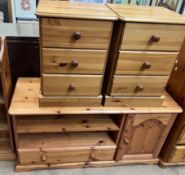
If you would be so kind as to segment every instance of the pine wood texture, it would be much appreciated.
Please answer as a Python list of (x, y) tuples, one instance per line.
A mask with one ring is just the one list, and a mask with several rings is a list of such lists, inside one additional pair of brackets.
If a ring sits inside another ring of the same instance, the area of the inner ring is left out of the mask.
[(68, 133), (38, 134), (34, 134), (20, 135), (19, 138), (18, 155), (19, 153), (19, 163), (23, 165), (26, 164), (37, 164), (41, 163), (45, 164), (50, 163), (78, 162), (82, 161), (99, 160), (112, 160), (115, 152), (116, 146), (115, 144), (105, 132), (86, 132), (84, 133)]
[[(121, 49), (126, 50), (146, 50), (167, 51), (179, 51), (183, 42), (185, 35), (185, 25), (178, 25), (158, 24), (154, 24), (134, 23), (126, 23), (125, 26), (123, 38), (122, 37)], [(155, 35), (161, 38), (158, 42), (154, 42), (151, 37)]]
[(17, 164), (16, 167), (16, 172), (22, 172), (34, 170), (41, 169), (48, 169), (48, 168), (52, 169), (61, 168), (65, 169), (70, 168), (99, 168), (104, 167), (117, 166), (131, 164), (139, 164), (150, 165), (157, 164), (159, 160), (157, 159), (148, 159), (144, 160), (136, 160), (118, 161), (120, 162), (114, 161), (94, 161), (86, 162), (68, 163), (52, 164), (46, 165), (48, 164), (30, 165), (21, 165)]
[(55, 107), (81, 107), (79, 106), (87, 107), (91, 106), (91, 107), (95, 106), (93, 107), (101, 106), (103, 97), (102, 95), (96, 96), (45, 96), (41, 94), (39, 94), (39, 106), (42, 107), (48, 107), (46, 106)]
[[(109, 45), (109, 41), (111, 36), (112, 28), (112, 22), (110, 21), (100, 21), (92, 20), (70, 19), (48, 18), (41, 18), (40, 21), (41, 37), (42, 47), (57, 47), (70, 48), (101, 49), (108, 49)], [(79, 32), (81, 36), (81, 38), (77, 40), (73, 37), (75, 32)], [(56, 2), (58, 1), (53, 1)]]
[(120, 97), (109, 96), (105, 96), (105, 101), (104, 106), (109, 107), (107, 106), (112, 107), (135, 107), (133, 108), (138, 107), (146, 107), (146, 103), (147, 105), (147, 107), (153, 107), (160, 106), (162, 105), (165, 98), (165, 96), (163, 95), (160, 97), (124, 97), (118, 96)]
[(171, 127), (177, 115), (173, 114), (144, 114), (146, 115), (141, 114), (137, 114), (135, 115), (130, 115), (127, 119), (125, 123), (118, 148), (116, 156), (116, 160), (118, 160), (123, 159), (121, 160), (136, 159), (157, 158), (158, 155), (164, 142)]
[(118, 16), (107, 7), (105, 5), (92, 3), (73, 3), (65, 1), (58, 1), (44, 0), (40, 0), (40, 1), (37, 8), (37, 15), (42, 17), (45, 16), (55, 17), (70, 18), (78, 18), (87, 19), (106, 20), (116, 20)]
[(49, 107), (45, 107), (43, 108), (39, 107), (39, 103), (38, 96), (40, 89), (40, 79), (38, 78), (19, 78), (16, 85), (14, 94), (11, 103), (9, 110), (9, 114), (12, 115), (49, 115), (54, 114), (52, 115), (61, 114), (108, 114), (112, 113), (113, 114), (134, 113), (178, 113), (182, 112), (182, 110), (172, 98), (166, 93), (165, 94), (166, 97), (162, 105), (163, 106), (157, 107), (106, 107), (100, 106), (102, 107)]
[(15, 159), (14, 146), (12, 134), (11, 123), (10, 117), (8, 114), (8, 109), (10, 101), (12, 90), (12, 86), (10, 70), (8, 53), (7, 46), (7, 42), (5, 37), (0, 37), (0, 96), (1, 100), (0, 109), (0, 160), (13, 160)]
[(163, 7), (156, 7), (152, 6), (150, 7), (146, 6), (128, 5), (111, 4), (107, 4), (107, 6), (111, 9), (118, 15), (120, 20), (131, 22), (138, 22), (157, 23), (178, 24), (185, 24), (185, 17), (179, 14), (167, 9)]
[(70, 49), (66, 49), (42, 48), (42, 69), (43, 73), (55, 73), (76, 74), (103, 74), (104, 72), (104, 68), (106, 63), (107, 51), (101, 50), (84, 50)]
[[(121, 76), (115, 75), (114, 78), (112, 87), (111, 96), (159, 96), (157, 97), (161, 96), (165, 88), (168, 78), (168, 76)], [(141, 90), (139, 90), (138, 86), (142, 86), (144, 88)]]
[[(170, 74), (176, 59), (178, 52), (157, 52), (139, 51), (120, 51), (117, 65), (115, 74), (120, 75), (122, 74), (127, 75), (164, 75), (168, 76)], [(149, 64), (152, 66), (148, 68), (144, 66), (147, 64)]]
[(17, 124), (16, 133), (38, 133), (57, 132), (75, 132), (79, 131), (83, 132), (94, 131), (117, 131), (120, 129), (119, 128), (109, 115), (66, 115), (58, 116), (53, 116), (52, 117), (48, 116), (31, 116), (29, 117), (21, 116), (17, 118)]
[[(169, 135), (161, 152), (160, 157), (160, 164), (166, 166), (179, 165), (184, 164), (184, 160), (185, 154), (183, 147), (184, 148), (185, 141), (184, 137), (185, 117), (184, 111), (182, 114), (179, 114)], [(185, 41), (178, 56), (177, 60), (170, 78), (168, 84), (167, 89), (172, 95), (183, 109), (184, 110), (185, 109), (184, 96), (185, 93), (184, 88), (185, 84), (184, 77), (185, 73), (184, 75), (185, 60), (184, 62), (185, 54), (184, 56), (185, 50), (184, 51), (185, 46)]]
[(42, 74), (42, 91), (43, 95), (49, 95), (53, 96), (57, 95), (70, 96), (97, 96), (99, 95), (101, 91), (102, 81), (102, 76), (100, 75), (67, 75), (49, 74)]

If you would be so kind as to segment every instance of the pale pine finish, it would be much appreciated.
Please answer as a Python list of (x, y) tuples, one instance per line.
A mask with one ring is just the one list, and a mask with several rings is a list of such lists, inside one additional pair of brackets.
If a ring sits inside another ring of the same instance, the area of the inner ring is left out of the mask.
[[(71, 19), (49, 18), (41, 18), (40, 20), (41, 36), (42, 47), (56, 47), (71, 48), (102, 49), (108, 49), (109, 45), (109, 41), (111, 36), (112, 30), (112, 23), (114, 22), (108, 21), (103, 21), (87, 20), (75, 19), (77, 20)], [(78, 40), (74, 40), (73, 36), (75, 32), (80, 32), (81, 38)]]
[(116, 147), (115, 143), (112, 141), (106, 132), (87, 132), (83, 133), (78, 132), (74, 133), (58, 133), (34, 134), (20, 135), (19, 140), (18, 151), (20, 164), (27, 164), (52, 163), (73, 162), (87, 161), (96, 160), (112, 160), (113, 158)]
[(90, 107), (88, 106), (94, 107), (101, 106), (103, 96), (102, 95), (98, 96), (44, 96), (41, 94), (39, 94), (39, 106), (42, 107), (52, 106), (55, 107), (74, 107)]
[[(58, 95), (77, 96), (79, 95), (84, 96), (82, 95), (91, 96), (97, 96), (100, 94), (102, 82), (102, 75), (78, 75), (67, 75), (47, 74), (42, 74), (42, 91), (43, 95)], [(74, 89), (72, 90), (70, 90), (71, 85)]]
[[(176, 57), (178, 53), (179, 52), (157, 52), (137, 51), (120, 51), (119, 54), (116, 70), (115, 74), (120, 75), (122, 74), (127, 75), (168, 75), (170, 74), (172, 69), (175, 62)], [(149, 63), (151, 66), (151, 68), (145, 68), (144, 65), (145, 63)]]
[[(104, 72), (104, 68), (106, 63), (107, 51), (102, 50), (87, 50), (67, 49), (60, 49), (46, 48), (42, 48), (42, 69), (43, 73), (57, 73), (78, 74), (103, 74)], [(77, 66), (73, 66), (72, 63), (74, 62), (78, 64)]]
[(46, 16), (57, 17), (68, 18), (87, 19), (106, 20), (116, 20), (117, 18), (117, 16), (114, 12), (104, 5), (100, 4), (92, 3), (75, 3), (64, 1), (58, 1), (44, 0), (40, 0), (39, 4), (37, 8), (37, 15), (42, 17)]
[(157, 158), (157, 157), (162, 146), (173, 123), (176, 117), (176, 115), (168, 114), (137, 114), (135, 115), (131, 115), (127, 117), (123, 130), (118, 148), (116, 156), (116, 160), (120, 160), (120, 159), (124, 160), (135, 159), (146, 159), (146, 157), (151, 158)]
[(146, 103), (148, 107), (152, 107), (161, 106), (165, 97), (166, 96), (156, 97), (124, 97), (118, 96), (120, 97), (109, 96), (105, 96), (105, 102), (104, 106), (115, 107), (146, 107)]
[(12, 115), (48, 115), (69, 114), (108, 114), (113, 113), (111, 114), (144, 113), (180, 113), (183, 111), (182, 110), (174, 100), (170, 97), (168, 93), (164, 93), (165, 97), (165, 100), (164, 100), (162, 105), (157, 107), (151, 107), (147, 106), (143, 107), (119, 107), (102, 107), (104, 106), (96, 107), (61, 107), (63, 106), (57, 107), (39, 107), (39, 103), (38, 96), (40, 89), (40, 78), (19, 78), (16, 85), (14, 94), (9, 110), (9, 114)]
[[(112, 89), (111, 94), (111, 96), (161, 96), (163, 92), (168, 79), (168, 76), (119, 76), (115, 75), (114, 77)], [(145, 88), (141, 91), (137, 91), (137, 86), (139, 86), (140, 85), (144, 87)]]
[[(126, 23), (125, 26), (124, 30), (124, 34), (122, 40), (121, 46), (120, 46), (122, 50), (147, 50), (166, 51), (179, 51), (185, 36), (185, 25), (178, 25), (158, 24), (154, 24), (134, 23)], [(151, 38), (154, 34), (160, 37), (160, 41), (156, 42), (152, 42)]]
[(12, 85), (10, 69), (8, 52), (7, 43), (6, 37), (0, 37), (0, 160), (13, 160), (15, 159), (14, 146), (12, 134), (11, 124), (10, 117), (8, 114), (8, 110), (12, 93)]
[(119, 130), (119, 127), (117, 126), (109, 115), (66, 115), (58, 116), (53, 116), (52, 117), (48, 116), (41, 117), (39, 116), (31, 116), (29, 117), (21, 116), (17, 118), (17, 125), (16, 132), (19, 133), (30, 133), (59, 132), (71, 132), (82, 131), (86, 132), (91, 131), (115, 131)]
[(176, 145), (178, 146), (175, 145), (172, 151), (172, 154), (170, 158), (169, 159), (170, 163), (173, 162), (171, 163), (175, 162), (177, 163), (181, 162), (185, 162), (185, 155), (184, 157), (185, 153), (185, 146), (183, 145)]
[(108, 7), (114, 11), (118, 15), (120, 20), (124, 21), (133, 22), (138, 22), (157, 23), (178, 24), (185, 24), (185, 17), (179, 14), (167, 9), (163, 7), (158, 7), (150, 6), (152, 7), (145, 6), (129, 5), (111, 4), (107, 4)]

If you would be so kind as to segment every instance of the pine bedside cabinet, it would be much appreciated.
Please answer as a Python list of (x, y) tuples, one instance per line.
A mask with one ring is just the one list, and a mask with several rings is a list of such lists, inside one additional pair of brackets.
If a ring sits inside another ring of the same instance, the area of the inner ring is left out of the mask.
[(178, 53), (184, 39), (185, 33), (185, 17), (162, 7), (131, 6), (115, 4), (107, 4), (119, 17), (119, 21), (115, 23), (109, 58), (106, 73), (106, 77), (104, 85), (105, 93), (106, 97), (105, 102), (105, 106), (147, 106), (160, 106), (164, 98), (163, 93), (174, 64)]
[(40, 41), (41, 63), (41, 86), (40, 105), (43, 106), (51, 105), (56, 106), (56, 105), (63, 106), (89, 106), (96, 105), (101, 106), (102, 98), (101, 92), (108, 51), (113, 28), (113, 23), (117, 18), (116, 14), (104, 5), (100, 4), (78, 3), (73, 3), (61, 1), (40, 0), (37, 10), (37, 15), (39, 16), (40, 24)]

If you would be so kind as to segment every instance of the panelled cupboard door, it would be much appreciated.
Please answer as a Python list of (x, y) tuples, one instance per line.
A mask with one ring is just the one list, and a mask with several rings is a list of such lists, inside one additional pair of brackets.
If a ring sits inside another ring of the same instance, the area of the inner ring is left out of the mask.
[(42, 47), (59, 47), (68, 48), (82, 48), (89, 49), (87, 48), (96, 49), (108, 49), (109, 45), (110, 38), (112, 33), (112, 26), (113, 22), (111, 21), (107, 21), (85, 20), (80, 20), (52, 18), (41, 18), (40, 22), (41, 28), (41, 39)]
[(116, 156), (116, 160), (129, 160), (144, 159), (148, 159), (157, 158), (158, 155), (164, 142), (171, 127), (176, 117), (176, 114), (132, 114), (127, 116), (124, 127), (122, 132), (121, 137)]

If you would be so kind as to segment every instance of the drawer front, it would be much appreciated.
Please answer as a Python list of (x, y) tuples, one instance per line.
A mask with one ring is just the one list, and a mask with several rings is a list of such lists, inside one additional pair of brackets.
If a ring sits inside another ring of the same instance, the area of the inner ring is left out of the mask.
[(116, 70), (116, 74), (135, 75), (169, 75), (173, 67), (175, 60), (177, 56), (178, 52), (155, 52), (135, 51), (120, 51), (118, 61)]
[(83, 95), (96, 96), (100, 95), (100, 93), (102, 85), (102, 77), (104, 76), (98, 75), (69, 75), (43, 74), (42, 77), (42, 90), (43, 95), (61, 95), (74, 96)]
[(179, 51), (179, 50), (184, 39), (185, 33), (185, 25), (176, 25), (158, 24), (154, 24), (134, 23), (126, 23), (125, 27), (123, 33), (124, 31), (121, 47), (121, 49), (130, 50), (151, 50), (172, 51)]
[(183, 130), (182, 128), (181, 132), (179, 136), (176, 144), (185, 144), (185, 127), (183, 127)]
[(112, 89), (111, 95), (114, 96), (161, 96), (164, 89), (166, 85), (168, 78), (168, 76), (114, 76), (113, 84)]
[(112, 22), (110, 21), (106, 21), (84, 20), (63, 19), (51, 18), (41, 18), (41, 38), (42, 46), (45, 47), (49, 47), (80, 48), (89, 48), (104, 49), (108, 49), (109, 45), (110, 38), (112, 31)]
[(169, 162), (185, 162), (185, 146), (181, 145), (183, 146), (175, 146), (173, 152), (172, 150), (173, 154), (172, 154), (170, 159)]
[(107, 53), (106, 51), (94, 50), (85, 50), (65, 49), (55, 49), (43, 48), (42, 51), (42, 69), (44, 73), (68, 73), (95, 74), (103, 74), (106, 61)]
[(92, 149), (88, 148), (41, 148), (40, 150), (36, 149), (18, 149), (19, 163), (23, 165), (26, 164), (38, 164), (57, 163), (66, 163), (71, 162), (69, 163), (78, 162), (98, 161), (104, 161), (113, 160), (114, 153), (116, 148), (116, 145), (115, 147), (99, 148)]

